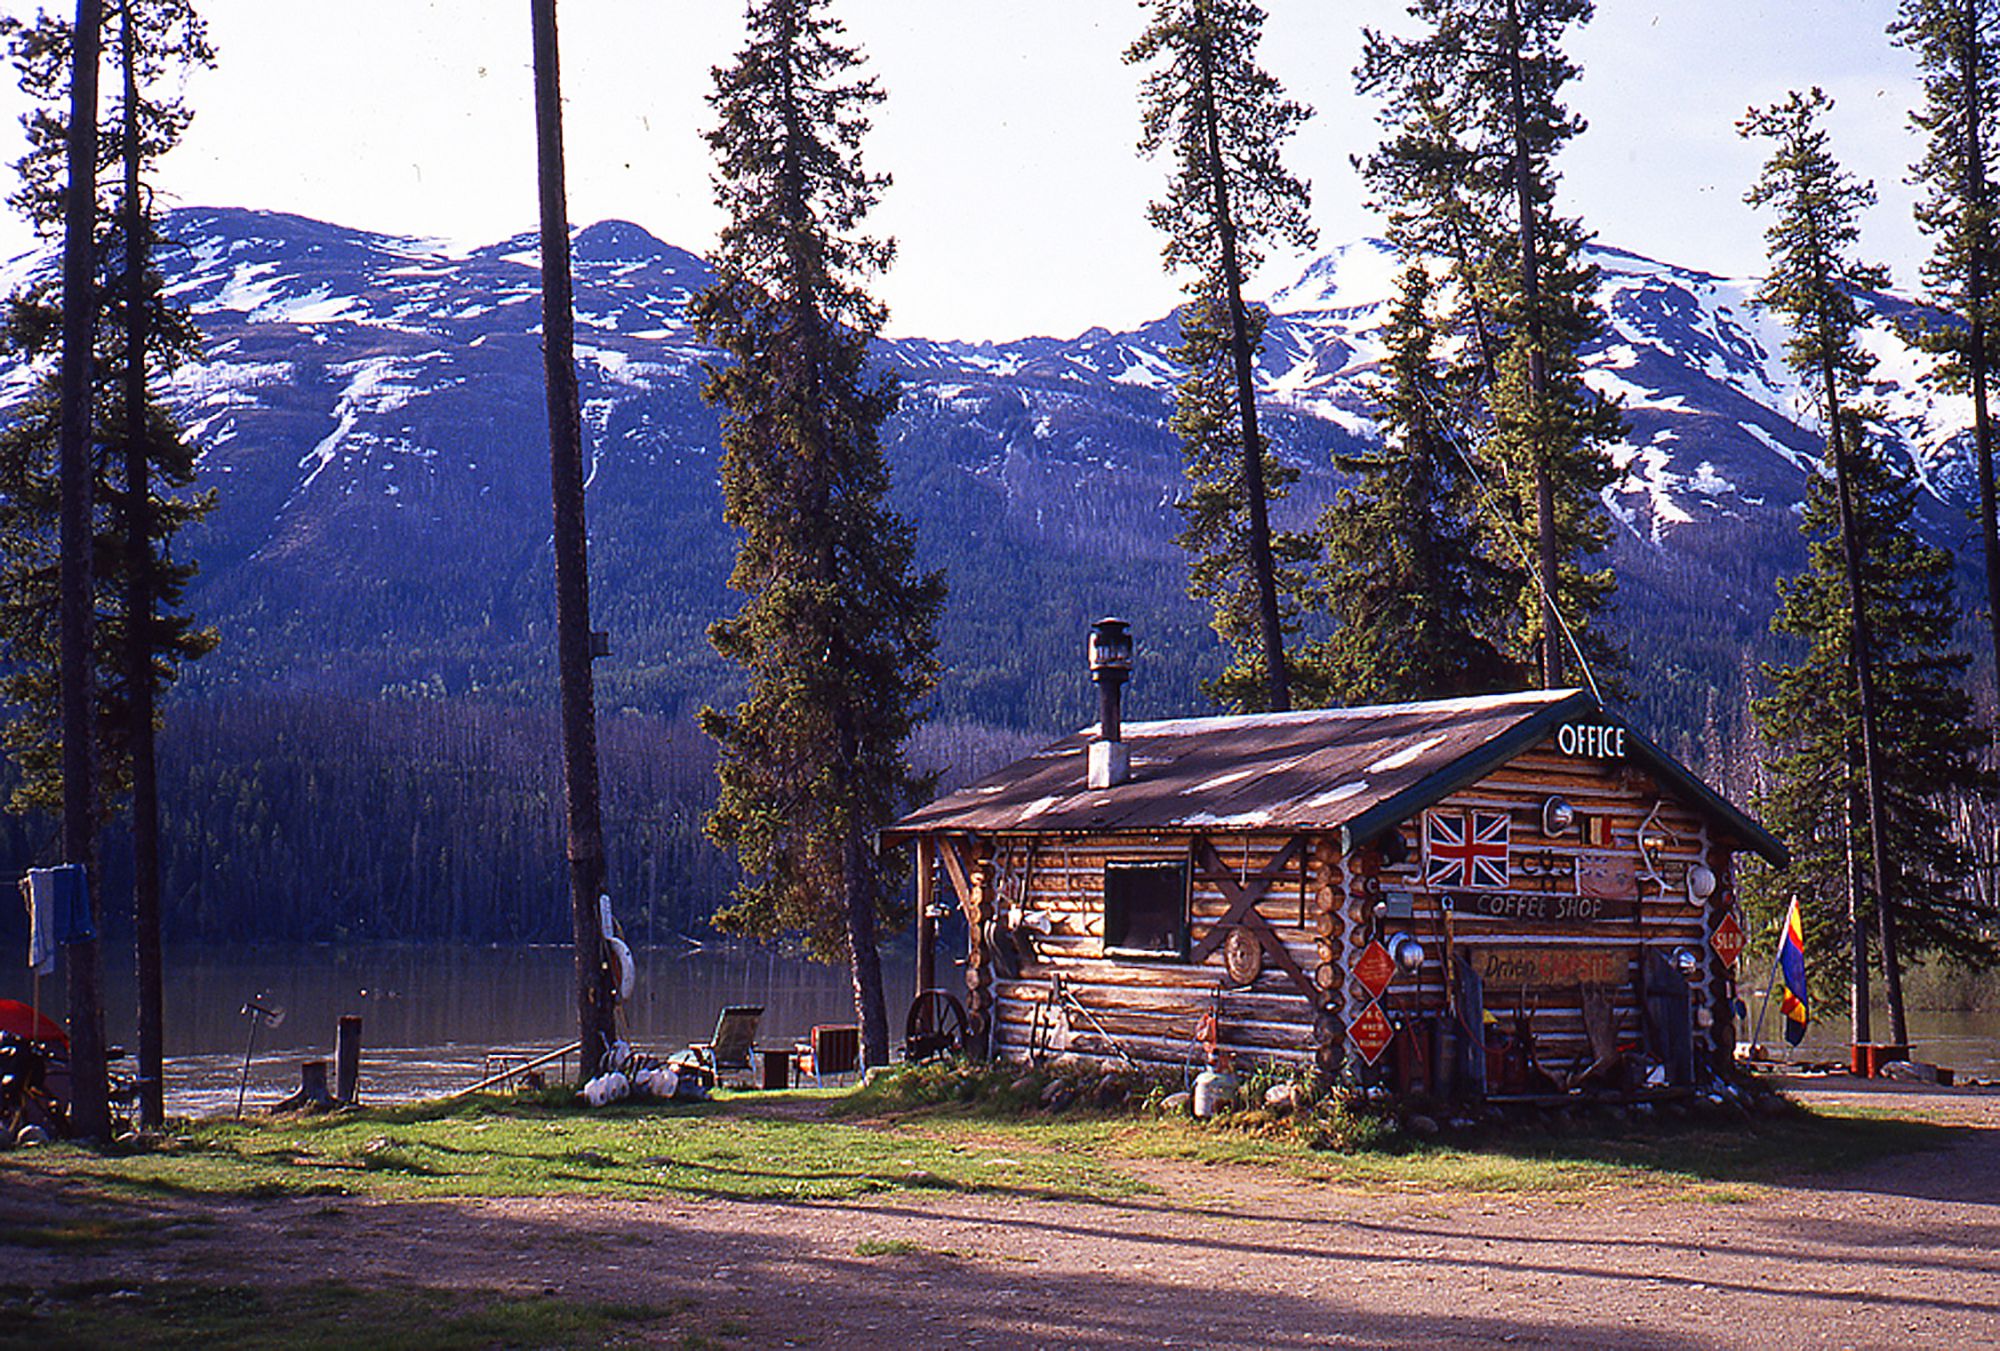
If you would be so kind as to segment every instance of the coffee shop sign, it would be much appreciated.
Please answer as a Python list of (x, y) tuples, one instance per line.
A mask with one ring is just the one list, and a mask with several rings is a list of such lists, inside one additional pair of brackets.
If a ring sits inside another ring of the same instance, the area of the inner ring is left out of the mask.
[(1557, 730), (1558, 750), (1565, 755), (1583, 758), (1604, 759), (1621, 759), (1625, 756), (1626, 729), (1618, 726), (1594, 724), (1565, 724)]

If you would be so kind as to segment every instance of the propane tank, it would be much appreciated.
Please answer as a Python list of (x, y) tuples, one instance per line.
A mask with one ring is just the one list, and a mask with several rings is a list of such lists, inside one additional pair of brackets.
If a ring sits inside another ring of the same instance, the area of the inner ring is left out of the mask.
[(1226, 1105), (1234, 1101), (1239, 1087), (1238, 1079), (1229, 1072), (1212, 1068), (1203, 1070), (1194, 1080), (1192, 1103), (1193, 1113), (1198, 1118), (1206, 1119), (1215, 1115)]

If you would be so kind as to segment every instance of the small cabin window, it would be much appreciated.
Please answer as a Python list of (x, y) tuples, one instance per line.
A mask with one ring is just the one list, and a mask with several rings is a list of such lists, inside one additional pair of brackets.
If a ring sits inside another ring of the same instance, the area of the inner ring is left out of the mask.
[(1109, 862), (1104, 874), (1104, 951), (1108, 955), (1187, 959), (1188, 952), (1188, 868), (1184, 862)]

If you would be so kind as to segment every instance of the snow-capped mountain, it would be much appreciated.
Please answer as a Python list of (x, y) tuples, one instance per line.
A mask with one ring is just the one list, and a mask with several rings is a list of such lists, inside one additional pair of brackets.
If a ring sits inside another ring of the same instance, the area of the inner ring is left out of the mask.
[[(226, 644), (196, 682), (275, 681), (353, 691), (515, 688), (545, 676), (549, 513), (534, 236), (475, 247), (366, 233), (284, 215), (190, 208), (170, 217), (162, 268), (205, 332), (208, 358), (175, 373), (171, 396), (221, 504), (188, 545), (203, 565), (190, 605), (222, 626)], [(901, 507), (918, 520), (926, 559), (948, 570), (953, 587), (943, 711), (1042, 728), (1087, 716), (1073, 652), (1089, 619), (1115, 609), (1136, 620), (1152, 661), (1148, 712), (1189, 708), (1212, 651), (1201, 614), (1185, 599), (1173, 504), (1181, 483), (1178, 451), (1164, 424), (1172, 403), (1174, 322), (1165, 316), (1134, 331), (991, 343), (893, 340), (880, 348), (906, 391), (890, 435)], [(1748, 300), (1754, 284), (1599, 248), (1608, 331), (1589, 355), (1588, 379), (1622, 402), (1630, 428), (1607, 505), (1624, 528), (1615, 558), (1629, 622), (1684, 635), (1635, 665), (1631, 681), (1645, 700), (1666, 689), (1731, 687), (1769, 617), (1772, 576), (1797, 564), (1796, 507), (1819, 451), (1808, 399), (1781, 363), (1782, 335)], [(604, 222), (575, 234), (578, 358), (584, 397), (598, 622), (613, 631), (614, 659), (599, 669), (609, 698), (651, 708), (716, 697), (727, 683), (701, 635), (727, 606), (728, 534), (719, 517), (717, 420), (698, 398), (706, 353), (685, 324), (684, 301), (708, 279), (703, 262), (627, 223)], [(1285, 512), (1307, 520), (1338, 486), (1329, 452), (1373, 433), (1367, 391), (1393, 286), (1393, 262), (1379, 243), (1361, 240), (1324, 255), (1274, 295), (1260, 373), (1275, 440), (1305, 474)], [(1871, 336), (1884, 401), (1925, 491), (1926, 529), (1962, 546), (1973, 483), (1962, 445), (1968, 410), (1921, 383), (1925, 362), (1883, 322)], [(0, 289), (10, 292), (49, 258), (29, 256), (0, 269)], [(1885, 322), (1910, 316), (1911, 303), (1888, 294), (1867, 299)], [(22, 393), (28, 375), (0, 371), (0, 403)]]

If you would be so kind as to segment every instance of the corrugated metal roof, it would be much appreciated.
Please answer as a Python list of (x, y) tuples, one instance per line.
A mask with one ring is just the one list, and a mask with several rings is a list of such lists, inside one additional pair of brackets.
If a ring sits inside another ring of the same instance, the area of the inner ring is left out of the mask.
[[(1094, 725), (903, 818), (884, 834), (892, 838), (937, 831), (986, 833), (1223, 830), (1339, 830), (1358, 842), (1487, 774), (1573, 719), (1624, 723), (1580, 690), (1539, 691), (1368, 707), (1129, 723), (1123, 728), (1132, 766), (1129, 782), (1102, 790), (1086, 786), (1087, 748), (1097, 732)], [(1785, 853), (1778, 841), (1636, 733), (1628, 743), (1635, 757), (1719, 818), (1756, 851), (1781, 864)]]

